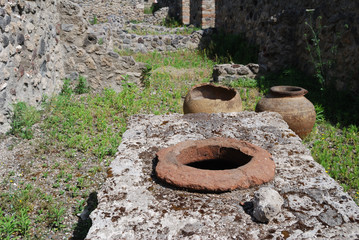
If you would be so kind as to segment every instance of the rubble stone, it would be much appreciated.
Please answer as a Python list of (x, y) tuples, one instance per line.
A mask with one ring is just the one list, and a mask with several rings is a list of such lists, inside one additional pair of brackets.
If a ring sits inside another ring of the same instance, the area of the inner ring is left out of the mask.
[(253, 205), (254, 205), (253, 214), (257, 221), (265, 223), (269, 222), (269, 221), (279, 213), (284, 202), (283, 199), (278, 192), (271, 188), (267, 187), (263, 187), (258, 190), (255, 194)]

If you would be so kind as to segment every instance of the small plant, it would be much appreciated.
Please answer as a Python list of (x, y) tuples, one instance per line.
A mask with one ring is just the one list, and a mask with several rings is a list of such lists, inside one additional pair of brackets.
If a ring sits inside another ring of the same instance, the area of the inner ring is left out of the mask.
[(161, 25), (166, 26), (164, 27), (174, 28), (181, 27), (183, 25), (181, 21), (175, 18), (170, 17), (166, 17), (168, 18), (163, 19)]
[(153, 14), (153, 7), (151, 6), (150, 8), (146, 7), (144, 9), (144, 14)]
[(93, 25), (100, 23), (98, 21), (98, 19), (96, 15), (94, 15), (92, 19), (91, 21), (90, 19), (90, 24)]
[(59, 205), (53, 205), (49, 210), (47, 216), (48, 223), (50, 227), (56, 230), (60, 229), (66, 226), (61, 223), (64, 221), (64, 217), (65, 209), (64, 207), (58, 204)]
[(142, 78), (141, 80), (143, 84), (147, 87), (149, 87), (150, 82), (149, 79), (151, 75), (151, 72), (152, 68), (148, 63), (142, 71)]
[(34, 107), (30, 106), (23, 102), (20, 102), (14, 105), (13, 106), (13, 113), (12, 118), (11, 129), (9, 133), (22, 138), (27, 139), (32, 139), (33, 135), (32, 126), (40, 120), (40, 113)]
[(85, 207), (85, 203), (86, 203), (84, 199), (80, 199), (82, 200), (77, 200), (77, 204), (74, 214), (76, 215), (82, 213)]
[(138, 24), (142, 22), (138, 20), (137, 20), (130, 20), (129, 22), (133, 24)]
[[(334, 57), (337, 53), (338, 41), (341, 37), (341, 33), (334, 34), (334, 38), (332, 47), (330, 49), (330, 53), (332, 54), (332, 58), (324, 58), (323, 53), (323, 49), (320, 44), (320, 36), (324, 28), (327, 28), (321, 24), (322, 16), (320, 16), (315, 20), (313, 20), (313, 15), (314, 9), (306, 9), (309, 14), (309, 20), (304, 23), (309, 28), (309, 34), (303, 34), (306, 42), (306, 50), (309, 52), (310, 60), (314, 67), (315, 72), (315, 76), (319, 83), (323, 92), (328, 84), (328, 69), (330, 69), (334, 63)], [(348, 29), (350, 27), (346, 24), (343, 26)]]
[(99, 38), (98, 43), (100, 45), (102, 45), (104, 42), (103, 38)]
[(74, 90), (75, 93), (80, 94), (88, 93), (89, 91), (89, 89), (86, 78), (80, 75), (78, 79), (78, 83)]
[(69, 95), (73, 94), (73, 91), (71, 87), (71, 83), (70, 79), (66, 78), (65, 80), (64, 78), (64, 81), (60, 95), (71, 96)]

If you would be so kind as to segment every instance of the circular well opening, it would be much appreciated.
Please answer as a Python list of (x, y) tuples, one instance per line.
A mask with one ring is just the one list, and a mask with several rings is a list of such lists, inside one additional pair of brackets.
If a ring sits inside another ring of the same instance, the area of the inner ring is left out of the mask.
[(247, 188), (267, 182), (273, 179), (275, 172), (275, 165), (269, 152), (248, 142), (230, 138), (211, 138), (200, 140), (188, 140), (163, 149), (157, 152), (158, 161), (155, 170), (158, 178), (170, 184), (175, 186), (192, 190), (221, 192), (233, 190), (237, 188)]
[(238, 149), (231, 148), (227, 147), (211, 146), (206, 146), (208, 147), (199, 148), (194, 151), (191, 149), (186, 149), (182, 150), (178, 157), (178, 161), (184, 165), (198, 169), (209, 170), (224, 170), (235, 169), (244, 165), (248, 163), (253, 157), (242, 152)]

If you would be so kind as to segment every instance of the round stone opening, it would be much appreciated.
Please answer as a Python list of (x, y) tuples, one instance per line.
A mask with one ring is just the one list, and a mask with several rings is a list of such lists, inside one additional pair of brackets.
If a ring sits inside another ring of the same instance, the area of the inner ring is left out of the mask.
[(230, 138), (210, 138), (212, 139), (199, 140), (193, 141), (193, 140), (182, 142), (170, 147), (160, 150), (157, 154), (158, 162), (155, 169), (157, 177), (170, 184), (191, 190), (220, 192), (233, 190), (239, 188), (247, 188), (267, 182), (274, 178), (275, 166), (270, 154), (265, 150), (248, 142)]
[[(191, 162), (184, 164), (194, 168), (208, 170), (221, 170), (234, 169), (242, 166), (246, 164), (250, 161), (252, 157), (244, 153), (237, 149), (223, 147), (219, 149), (218, 146), (209, 146), (205, 149), (197, 149), (199, 154), (204, 151), (213, 151), (212, 153), (204, 156), (201, 155), (197, 156), (192, 156)], [(181, 158), (186, 157), (186, 150), (183, 154), (182, 152), (178, 157), (179, 162), (181, 162)], [(208, 156), (208, 159), (205, 157)]]

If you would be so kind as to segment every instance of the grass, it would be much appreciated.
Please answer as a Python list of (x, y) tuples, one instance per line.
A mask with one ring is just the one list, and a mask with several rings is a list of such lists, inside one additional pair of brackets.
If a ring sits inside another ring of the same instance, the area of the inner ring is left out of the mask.
[[(35, 189), (31, 184), (18, 183), (18, 187), (7, 192), (0, 193), (0, 235), (1, 239), (12, 239), (16, 238), (31, 239), (36, 238), (33, 234), (35, 230), (35, 226), (39, 224), (45, 224), (49, 227), (55, 229), (59, 229), (63, 227), (62, 223), (64, 210), (54, 200), (51, 195), (48, 195), (38, 188)], [(36, 218), (31, 218), (29, 213), (35, 211), (37, 214)], [(10, 180), (8, 184), (12, 185), (14, 180)]]
[(11, 129), (9, 133), (22, 138), (27, 139), (31, 139), (33, 136), (32, 126), (40, 120), (40, 113), (33, 107), (29, 106), (24, 102), (19, 102), (13, 105), (12, 123), (11, 124)]
[[(134, 54), (134, 59), (148, 64), (142, 86), (138, 86), (125, 79), (122, 83), (122, 92), (116, 92), (110, 88), (96, 94), (88, 91), (86, 79), (80, 77), (76, 82), (65, 79), (62, 93), (48, 100), (40, 113), (22, 103), (15, 109), (14, 118), (19, 124), (14, 124), (11, 133), (27, 139), (27, 134), (23, 135), (22, 130), (33, 129), (32, 123), (39, 122), (36, 126), (41, 132), (41, 137), (30, 141), (35, 149), (20, 167), (21, 172), (12, 171), (0, 182), (0, 239), (48, 239), (54, 236), (74, 233), (77, 239), (83, 239), (86, 235), (86, 230), (92, 224), (87, 220), (80, 220), (75, 224), (67, 219), (75, 219), (86, 208), (92, 210), (97, 206), (96, 191), (105, 179), (107, 167), (114, 156), (121, 141), (122, 134), (126, 129), (126, 121), (132, 114), (143, 113), (165, 114), (175, 112), (182, 113), (182, 100), (189, 88), (198, 83), (210, 81), (214, 62), (200, 52), (184, 51), (162, 53)], [(348, 95), (332, 99), (322, 95), (323, 93), (310, 78), (292, 69), (288, 69), (278, 74), (265, 76), (257, 80), (243, 78), (225, 84), (238, 89), (241, 95), (245, 110), (254, 110), (256, 104), (267, 91), (270, 86), (281, 84), (301, 85), (309, 90), (307, 97), (315, 104), (317, 111), (317, 122), (311, 134), (304, 142), (310, 147), (314, 159), (324, 166), (328, 173), (342, 185), (359, 204), (359, 161), (357, 156), (359, 149), (358, 113), (350, 109), (354, 105), (344, 108), (348, 103)], [(356, 104), (355, 99), (351, 99), (350, 104)]]
[(357, 125), (349, 125), (351, 126), (341, 128), (339, 124), (333, 125), (324, 121), (317, 124), (313, 132), (309, 138), (305, 141), (310, 141), (312, 145), (311, 150), (313, 156), (326, 170), (331, 176), (341, 184), (345, 191), (349, 191), (355, 196), (355, 200), (359, 203), (359, 188), (358, 190), (359, 182), (359, 160), (358, 156), (359, 150), (359, 130)]

